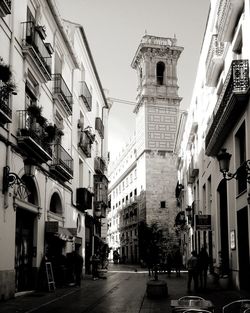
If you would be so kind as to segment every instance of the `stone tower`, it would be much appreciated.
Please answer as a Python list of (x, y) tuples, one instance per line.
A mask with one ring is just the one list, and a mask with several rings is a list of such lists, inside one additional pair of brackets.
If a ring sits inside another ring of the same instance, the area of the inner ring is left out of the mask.
[(178, 124), (179, 108), (181, 99), (178, 95), (177, 72), (177, 62), (181, 53), (184, 49), (176, 45), (176, 38), (166, 38), (147, 35), (144, 35), (137, 50), (131, 65), (137, 72), (138, 78), (137, 99), (137, 103), (134, 110), (136, 114), (136, 141), (138, 194), (140, 194), (139, 211), (140, 220), (145, 220), (149, 225), (153, 222), (158, 222), (166, 232), (173, 232), (174, 219), (177, 213), (175, 194), (175, 189), (177, 182), (176, 157), (175, 148)]

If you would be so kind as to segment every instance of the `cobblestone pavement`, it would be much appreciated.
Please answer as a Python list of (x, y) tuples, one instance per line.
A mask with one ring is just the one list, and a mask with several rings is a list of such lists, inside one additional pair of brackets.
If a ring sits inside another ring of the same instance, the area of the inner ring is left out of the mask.
[[(73, 287), (59, 288), (52, 292), (33, 292), (4, 302), (0, 302), (0, 313), (29, 313), (33, 312), (40, 313), (44, 312), (48, 313), (52, 312), (69, 313), (150, 313), (162, 313), (171, 312), (170, 301), (176, 299), (187, 294), (186, 288), (187, 284), (187, 273), (182, 272), (180, 277), (176, 277), (174, 272), (169, 279), (165, 274), (160, 274), (158, 278), (167, 281), (168, 293), (168, 297), (160, 299), (149, 299), (146, 294), (146, 284), (150, 279), (146, 270), (135, 266), (111, 264), (106, 279), (101, 279), (93, 281), (90, 276), (85, 275), (81, 287)], [(242, 298), (246, 298), (250, 299), (250, 292), (241, 292), (234, 290), (228, 290), (222, 289), (214, 283), (211, 277), (208, 278), (208, 287), (206, 291), (201, 291), (195, 294), (212, 301), (215, 307), (215, 313), (221, 312), (222, 306), (234, 300)]]

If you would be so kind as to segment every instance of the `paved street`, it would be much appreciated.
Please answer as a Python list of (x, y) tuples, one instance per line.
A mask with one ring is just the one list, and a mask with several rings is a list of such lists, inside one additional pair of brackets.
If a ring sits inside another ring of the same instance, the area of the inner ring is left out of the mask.
[[(33, 312), (40, 313), (53, 313), (57, 312), (64, 313), (68, 312), (81, 313), (160, 313), (171, 312), (170, 303), (170, 299), (177, 299), (186, 294), (186, 285), (187, 273), (181, 273), (181, 277), (176, 277), (174, 272), (170, 278), (167, 278), (165, 274), (160, 274), (160, 279), (167, 280), (169, 295), (166, 299), (148, 299), (146, 295), (146, 283), (149, 279), (147, 272), (143, 269), (132, 266), (116, 265), (111, 264), (110, 268), (106, 279), (101, 279), (93, 281), (90, 276), (85, 276), (81, 288), (75, 287), (62, 288), (50, 293), (42, 292), (33, 293), (0, 303), (0, 313), (29, 313)], [(221, 307), (225, 304), (233, 300), (241, 298), (250, 298), (250, 293), (241, 293), (231, 290), (221, 290), (209, 280), (209, 286), (208, 291), (197, 294), (212, 301), (216, 307), (215, 312), (217, 313), (221, 312)]]

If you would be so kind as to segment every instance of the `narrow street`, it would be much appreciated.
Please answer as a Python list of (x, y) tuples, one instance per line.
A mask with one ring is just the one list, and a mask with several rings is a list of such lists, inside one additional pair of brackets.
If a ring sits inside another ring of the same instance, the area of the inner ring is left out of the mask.
[[(187, 272), (181, 273), (181, 277), (176, 277), (175, 273), (172, 273), (170, 278), (167, 278), (166, 274), (160, 274), (158, 279), (163, 279), (167, 281), (169, 297), (162, 299), (149, 299), (146, 295), (146, 284), (149, 279), (147, 270), (127, 265), (111, 265), (106, 279), (92, 280), (91, 276), (85, 276), (81, 288), (73, 287), (58, 289), (53, 293), (39, 292), (33, 293), (4, 302), (0, 304), (0, 313), (29, 313), (33, 312), (40, 313), (53, 313), (57, 312), (64, 313), (68, 312), (81, 313), (160, 313), (171, 312), (170, 303), (172, 299), (177, 299), (187, 294), (186, 293)], [(234, 300), (241, 298), (250, 298), (250, 293), (245, 293), (232, 290), (222, 290), (217, 286), (213, 284), (211, 277), (208, 278), (208, 288), (206, 291), (196, 294), (208, 300), (211, 300), (215, 306), (215, 313), (221, 312), (221, 307), (226, 304)]]

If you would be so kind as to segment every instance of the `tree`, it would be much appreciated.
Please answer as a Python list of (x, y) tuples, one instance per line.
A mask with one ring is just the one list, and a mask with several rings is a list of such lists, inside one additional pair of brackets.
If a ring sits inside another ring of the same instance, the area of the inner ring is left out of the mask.
[(158, 281), (158, 265), (160, 262), (161, 257), (163, 253), (165, 241), (166, 241), (163, 236), (162, 231), (157, 223), (153, 223), (150, 225), (144, 222), (140, 222), (139, 227), (139, 237), (140, 253), (140, 257), (148, 263), (150, 262), (150, 265), (151, 263), (154, 274), (154, 279)]

